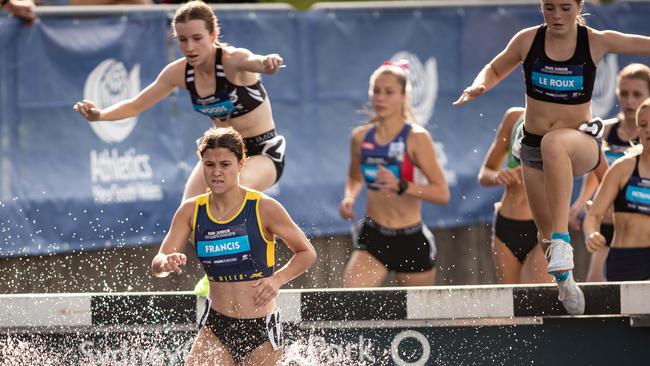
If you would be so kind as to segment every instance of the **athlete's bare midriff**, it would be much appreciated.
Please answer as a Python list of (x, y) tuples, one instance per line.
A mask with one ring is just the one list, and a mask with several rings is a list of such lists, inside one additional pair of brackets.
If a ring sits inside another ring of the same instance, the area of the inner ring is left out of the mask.
[(271, 105), (268, 96), (267, 96), (263, 103), (250, 112), (238, 117), (229, 119), (222, 121), (212, 120), (214, 127), (232, 127), (241, 134), (243, 138), (258, 136), (266, 132), (275, 128), (275, 126), (272, 115)]
[(368, 202), (367, 215), (379, 224), (385, 227), (392, 228), (400, 228), (410, 226), (421, 222), (421, 199), (413, 198), (406, 196), (400, 196), (393, 192), (387, 192), (375, 190), (368, 190)]
[(270, 301), (265, 305), (260, 307), (255, 305), (254, 298), (255, 292), (257, 288), (252, 286), (256, 281), (244, 281), (242, 282), (210, 282), (210, 290), (209, 295), (212, 302), (211, 307), (216, 311), (229, 317), (244, 319), (250, 319), (263, 317), (276, 310), (277, 306), (276, 298)]
[(502, 216), (512, 219), (519, 220), (523, 220), (532, 219), (532, 213), (530, 209), (523, 183), (519, 184), (513, 184), (506, 187), (500, 203), (499, 211)]
[(553, 103), (536, 100), (526, 95), (525, 128), (527, 132), (538, 135), (543, 135), (552, 130), (560, 128), (567, 128), (576, 129), (583, 123), (592, 120), (591, 107), (591, 102), (575, 105), (570, 105)]
[(612, 247), (621, 248), (646, 248), (650, 247), (650, 225), (648, 225), (648, 216), (644, 214), (624, 212), (614, 212), (615, 233)]

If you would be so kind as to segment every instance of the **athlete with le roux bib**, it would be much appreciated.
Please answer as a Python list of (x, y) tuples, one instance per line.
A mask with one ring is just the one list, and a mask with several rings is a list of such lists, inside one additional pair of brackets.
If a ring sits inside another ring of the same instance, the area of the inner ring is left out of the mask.
[(460, 105), (478, 97), (507, 77), (519, 64), (523, 63), (526, 85), (526, 111), (520, 156), (523, 167), (524, 184), (542, 246), (546, 248), (549, 263), (547, 271), (555, 276), (558, 286), (558, 297), (569, 314), (584, 314), (585, 300), (582, 291), (576, 284), (572, 274), (574, 263), (568, 228), (568, 216), (574, 176), (582, 175), (598, 166), (602, 155), (600, 140), (604, 124), (599, 119), (592, 120), (591, 99), (597, 64), (606, 53), (624, 53), (650, 56), (650, 37), (598, 30), (585, 26), (581, 15), (583, 0), (541, 0), (541, 10), (546, 24), (521, 30), (510, 41), (504, 50), (485, 66), (470, 86), (465, 89), (454, 105)]

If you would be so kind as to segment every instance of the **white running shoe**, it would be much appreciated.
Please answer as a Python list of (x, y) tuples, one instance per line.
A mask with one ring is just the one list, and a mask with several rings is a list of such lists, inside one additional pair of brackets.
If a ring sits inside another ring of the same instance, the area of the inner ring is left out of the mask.
[(584, 314), (585, 308), (585, 300), (583, 292), (577, 285), (573, 277), (572, 271), (570, 272), (568, 278), (564, 281), (558, 283), (558, 297), (568, 314), (573, 315), (579, 315)]
[(552, 275), (556, 272), (560, 272), (572, 270), (574, 268), (573, 255), (573, 249), (570, 244), (560, 239), (552, 239), (545, 253), (548, 263), (547, 272)]

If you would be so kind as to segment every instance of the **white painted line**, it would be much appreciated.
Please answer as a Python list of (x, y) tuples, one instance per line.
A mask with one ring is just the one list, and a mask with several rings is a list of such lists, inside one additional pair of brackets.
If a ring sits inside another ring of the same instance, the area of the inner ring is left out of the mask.
[(55, 294), (48, 296), (28, 296), (6, 297), (2, 299), (2, 306), (0, 306), (0, 326), (4, 327), (63, 326), (88, 326), (92, 325), (91, 314), (91, 301), (89, 296), (82, 295), (72, 296), (60, 296), (60, 294)]
[(633, 282), (626, 283), (620, 282), (620, 288), (621, 314), (650, 314), (650, 290), (649, 281), (635, 283)]
[(301, 292), (298, 290), (281, 290), (278, 299), (278, 305), (280, 309), (281, 313), (281, 320), (286, 321), (301, 322)]
[(459, 288), (410, 290), (407, 294), (407, 319), (457, 319), (462, 318), (497, 317), (501, 318), (514, 316), (513, 293), (512, 288), (502, 288)]

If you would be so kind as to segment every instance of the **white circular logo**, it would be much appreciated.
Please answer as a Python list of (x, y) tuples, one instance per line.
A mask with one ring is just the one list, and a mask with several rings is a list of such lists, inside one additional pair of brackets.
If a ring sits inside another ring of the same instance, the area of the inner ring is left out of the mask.
[(615, 87), (616, 89), (616, 80), (619, 67), (618, 62), (618, 56), (615, 54), (607, 54), (601, 61), (598, 66), (592, 97), (592, 114), (596, 117), (607, 117), (611, 109), (615, 106), (616, 102)]
[[(136, 64), (129, 74), (123, 63), (113, 59), (106, 59), (97, 66), (87, 77), (84, 87), (84, 98), (92, 101), (96, 104), (98, 108), (105, 108), (121, 101), (134, 97), (140, 90), (140, 65)], [(103, 122), (90, 122), (90, 126), (99, 138), (108, 143), (115, 143), (120, 142), (127, 138), (137, 123), (137, 117), (131, 117), (119, 121)]]
[[(407, 330), (398, 334), (393, 340), (391, 344), (391, 356), (396, 365), (401, 366), (424, 366), (430, 357), (430, 344), (424, 335), (417, 331), (411, 330)], [(405, 338), (413, 338), (419, 342), (422, 347), (422, 355), (418, 360), (411, 362), (402, 359), (399, 353), (399, 345)]]
[(424, 65), (417, 56), (407, 51), (400, 51), (391, 58), (391, 61), (397, 61), (403, 59), (408, 62), (408, 71), (409, 78), (412, 88), (410, 97), (410, 101), (416, 118), (418, 123), (423, 126), (427, 125), (434, 112), (434, 108), (438, 93), (438, 81), (437, 60), (433, 57), (429, 58)]

